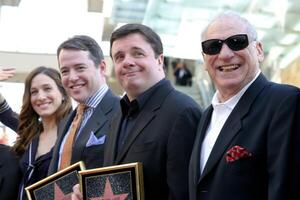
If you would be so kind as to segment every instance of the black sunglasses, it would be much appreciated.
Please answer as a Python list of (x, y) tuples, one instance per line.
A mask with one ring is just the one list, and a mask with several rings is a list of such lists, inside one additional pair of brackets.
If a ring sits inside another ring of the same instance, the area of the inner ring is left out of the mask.
[(205, 54), (211, 55), (215, 55), (219, 53), (220, 53), (224, 42), (230, 49), (234, 51), (238, 51), (246, 48), (249, 44), (249, 42), (247, 34), (236, 34), (238, 35), (234, 35), (224, 40), (218, 39), (213, 39), (207, 40), (202, 42), (202, 49)]

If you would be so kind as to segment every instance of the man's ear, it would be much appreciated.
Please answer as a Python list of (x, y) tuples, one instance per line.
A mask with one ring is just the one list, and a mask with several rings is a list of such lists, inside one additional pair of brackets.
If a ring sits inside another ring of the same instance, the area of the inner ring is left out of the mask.
[(158, 57), (158, 63), (159, 65), (163, 65), (164, 63), (164, 58), (163, 54), (160, 54)]
[(160, 70), (158, 71), (164, 70), (164, 58), (163, 54), (160, 54), (157, 59), (158, 64), (159, 68), (158, 70)]
[(99, 67), (100, 73), (104, 75), (106, 74), (106, 63), (104, 59), (100, 62)]
[(257, 55), (259, 63), (261, 63), (264, 59), (264, 57), (263, 46), (261, 42), (256, 42)]
[(206, 63), (205, 60), (205, 55), (202, 51), (203, 62), (203, 66), (205, 71), (207, 71), (207, 67), (205, 63)]

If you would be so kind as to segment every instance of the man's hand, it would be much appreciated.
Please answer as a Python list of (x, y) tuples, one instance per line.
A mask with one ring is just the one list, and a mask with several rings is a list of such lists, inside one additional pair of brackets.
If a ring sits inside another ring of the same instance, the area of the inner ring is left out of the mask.
[(0, 81), (3, 81), (8, 79), (14, 76), (16, 72), (15, 68), (4, 68), (0, 69)]
[(81, 191), (80, 193), (80, 188), (79, 184), (77, 184), (73, 187), (72, 200), (82, 200), (83, 198)]

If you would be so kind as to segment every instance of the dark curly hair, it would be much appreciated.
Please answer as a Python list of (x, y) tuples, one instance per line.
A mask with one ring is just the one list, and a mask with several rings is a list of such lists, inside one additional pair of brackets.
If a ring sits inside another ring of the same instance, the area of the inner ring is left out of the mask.
[(33, 78), (40, 74), (43, 74), (53, 79), (62, 95), (64, 100), (63, 99), (62, 103), (56, 111), (55, 116), (56, 114), (56, 123), (58, 124), (60, 120), (70, 112), (72, 108), (72, 104), (70, 99), (62, 85), (60, 75), (58, 71), (52, 68), (49, 68), (44, 66), (40, 66), (31, 71), (28, 75), (25, 81), (25, 88), (23, 96), (23, 102), (21, 110), (19, 117), (19, 123), (18, 132), (19, 136), (16, 141), (12, 149), (20, 156), (22, 155), (35, 136), (40, 134), (43, 130), (42, 123), (39, 122), (39, 116), (34, 110), (31, 103), (31, 95), (30, 91)]

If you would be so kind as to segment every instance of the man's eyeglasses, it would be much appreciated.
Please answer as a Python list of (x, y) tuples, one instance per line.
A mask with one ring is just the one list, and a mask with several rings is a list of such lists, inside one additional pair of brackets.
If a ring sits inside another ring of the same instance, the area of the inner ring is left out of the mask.
[(205, 54), (211, 55), (215, 55), (219, 53), (220, 53), (224, 42), (230, 49), (234, 51), (238, 51), (246, 48), (249, 44), (249, 42), (247, 34), (236, 34), (238, 35), (234, 35), (224, 40), (218, 39), (213, 39), (207, 40), (202, 42), (202, 49)]

